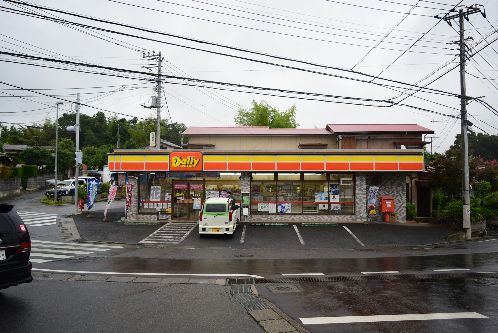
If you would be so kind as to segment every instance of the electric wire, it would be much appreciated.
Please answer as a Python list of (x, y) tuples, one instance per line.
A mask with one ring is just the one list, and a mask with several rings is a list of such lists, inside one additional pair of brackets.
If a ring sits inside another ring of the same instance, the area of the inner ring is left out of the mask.
[[(346, 72), (353, 74), (399, 84), (420, 88), (416, 85), (392, 79), (378, 77), (374, 75), (338, 67), (318, 64), (307, 61), (278, 56), (240, 48), (228, 46), (211, 42), (194, 39), (139, 27), (131, 26), (122, 23), (112, 22), (91, 17), (86, 17), (82, 15), (78, 14), (63, 12), (73, 16), (80, 17), (105, 23), (112, 24), (142, 31), (179, 38), (198, 43), (207, 44), (213, 46), (217, 46), (237, 51), (269, 57), (276, 59), (294, 62), (318, 67)], [(63, 20), (64, 22), (84, 27), (121, 35), (131, 37), (152, 41), (175, 46), (229, 57), (244, 60), (275, 66), (328, 76), (345, 79), (372, 84), (380, 86), (386, 86), (386, 84), (381, 84), (371, 81), (334, 74), (321, 72), (314, 70), (308, 70), (298, 67), (274, 63), (267, 61), (214, 51), (168, 42), (147, 37), (130, 34), (74, 22)], [(451, 93), (437, 89), (423, 87), (424, 90), (457, 96), (456, 94)], [(37, 15), (30, 13), (37, 18), (41, 18), (49, 20), (58, 21), (56, 19), (42, 15)], [(60, 13), (60, 10), (50, 9)], [(8, 2), (13, 0), (4, 0)], [(6, 9), (11, 9), (4, 7), (0, 7)]]

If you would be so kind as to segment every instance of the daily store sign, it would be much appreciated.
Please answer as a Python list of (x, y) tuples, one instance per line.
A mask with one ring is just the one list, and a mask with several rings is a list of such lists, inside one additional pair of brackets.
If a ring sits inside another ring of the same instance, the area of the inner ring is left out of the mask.
[(183, 171), (187, 172), (192, 171), (203, 171), (203, 157), (201, 152), (170, 152), (170, 171)]

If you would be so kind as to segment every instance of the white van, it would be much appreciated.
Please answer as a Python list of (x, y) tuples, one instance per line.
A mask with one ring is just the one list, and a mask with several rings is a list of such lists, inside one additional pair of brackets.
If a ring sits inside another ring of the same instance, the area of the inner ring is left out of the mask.
[(239, 206), (235, 204), (233, 199), (229, 198), (208, 198), (205, 202), (199, 214), (199, 234), (229, 234), (232, 236), (240, 220), (240, 210)]

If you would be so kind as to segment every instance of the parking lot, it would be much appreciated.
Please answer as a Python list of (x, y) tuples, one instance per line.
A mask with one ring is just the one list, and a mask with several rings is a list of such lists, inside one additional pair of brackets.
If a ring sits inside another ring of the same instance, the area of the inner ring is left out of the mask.
[(347, 248), (358, 249), (379, 246), (407, 246), (428, 244), (440, 242), (446, 239), (450, 231), (446, 227), (436, 226), (414, 226), (371, 224), (367, 225), (361, 224), (340, 224), (336, 225), (239, 225), (233, 236), (221, 235), (199, 236), (196, 226), (180, 245), (188, 247), (216, 247), (221, 246), (235, 248), (285, 248), (289, 249), (312, 248)]

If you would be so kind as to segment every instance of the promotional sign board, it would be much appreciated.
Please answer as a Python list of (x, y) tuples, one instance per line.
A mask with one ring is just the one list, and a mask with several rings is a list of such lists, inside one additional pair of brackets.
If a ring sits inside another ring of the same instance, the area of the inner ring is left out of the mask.
[(175, 171), (194, 172), (203, 170), (203, 157), (201, 152), (188, 152), (190, 151), (180, 152), (170, 152), (170, 171)]

